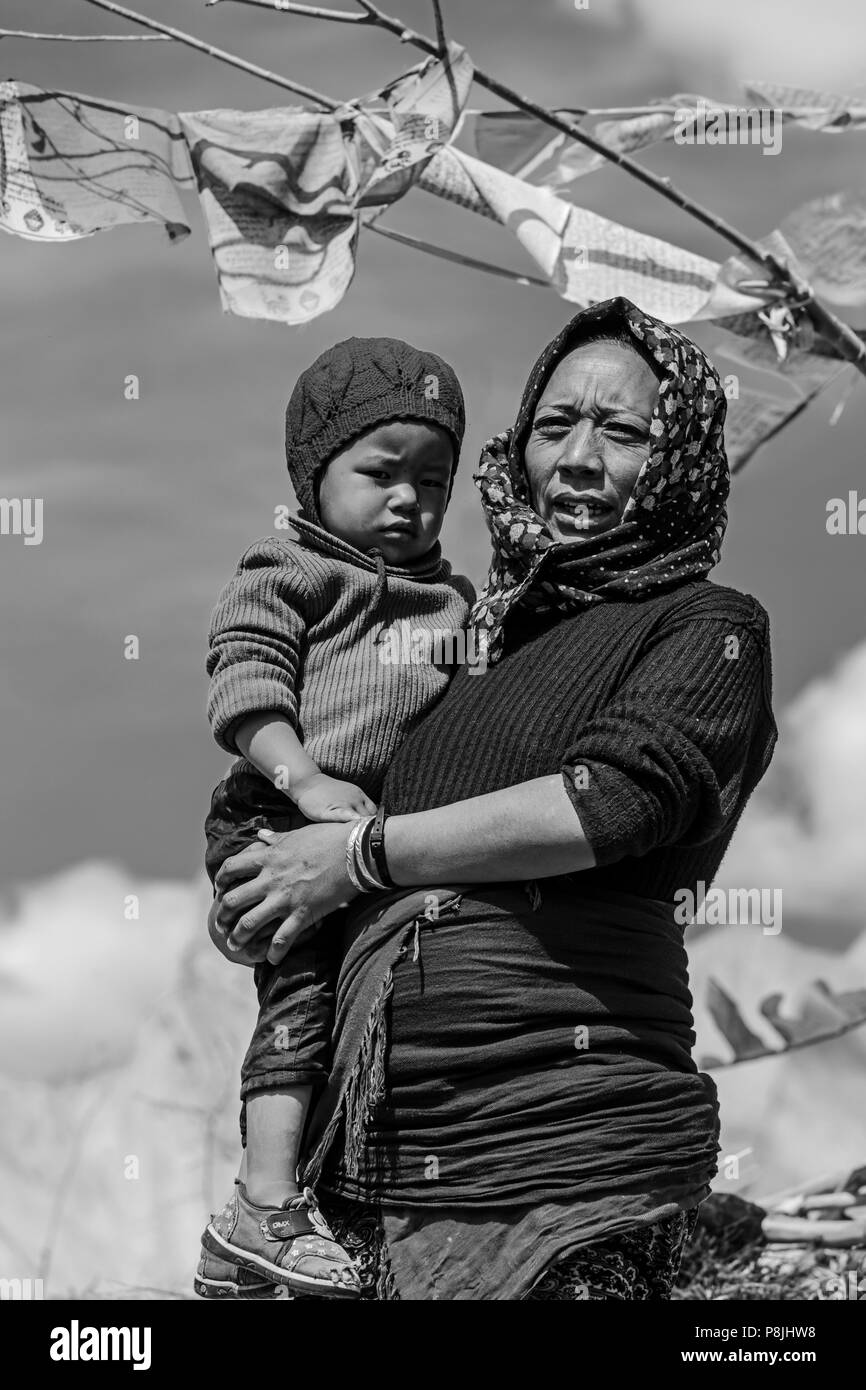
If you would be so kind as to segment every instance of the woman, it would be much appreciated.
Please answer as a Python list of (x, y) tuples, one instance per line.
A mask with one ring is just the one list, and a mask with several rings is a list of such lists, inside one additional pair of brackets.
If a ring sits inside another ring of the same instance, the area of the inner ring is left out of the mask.
[(402, 746), (384, 782), (385, 858), (395, 889), (388, 896), (360, 897), (346, 875), (346, 827), (325, 825), (274, 836), (228, 861), (218, 879), (211, 935), (246, 962), (282, 947), (339, 905), (356, 898), (340, 984), (333, 1074), (310, 1128), (306, 1177), (318, 1181), (335, 1233), (362, 1263), (369, 1297), (472, 1299), (665, 1298), (716, 1166), (718, 1119), (714, 1083), (695, 1069), (685, 950), (673, 906), (676, 891), (712, 882), (746, 801), (769, 764), (774, 742), (767, 615), (753, 598), (708, 582), (724, 533), (729, 480), (723, 444), (725, 398), (716, 372), (695, 344), (620, 297), (579, 313), (546, 348), (529, 378), (514, 430), (486, 447), (477, 478), (493, 540), (493, 566), (472, 620), (488, 640), (488, 670), (461, 669), (441, 701)]

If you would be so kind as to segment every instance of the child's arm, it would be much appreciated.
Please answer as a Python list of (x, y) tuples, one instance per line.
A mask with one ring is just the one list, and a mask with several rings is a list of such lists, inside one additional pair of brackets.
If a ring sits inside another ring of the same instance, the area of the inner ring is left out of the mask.
[(286, 716), (274, 711), (251, 713), (237, 725), (234, 732), (234, 740), (242, 755), (255, 765), (279, 790), (284, 792), (310, 821), (350, 821), (376, 812), (376, 806), (360, 788), (351, 783), (327, 776), (309, 756)]
[(247, 758), (312, 821), (347, 821), (375, 811), (375, 806), (356, 785), (325, 776), (304, 749), (294, 730), (299, 724), (297, 690), (312, 593), (291, 545), (270, 536), (255, 542), (242, 557), (232, 580), (223, 589), (210, 619), (207, 670), (211, 680), (208, 699), (208, 715), (217, 744), (228, 752)]

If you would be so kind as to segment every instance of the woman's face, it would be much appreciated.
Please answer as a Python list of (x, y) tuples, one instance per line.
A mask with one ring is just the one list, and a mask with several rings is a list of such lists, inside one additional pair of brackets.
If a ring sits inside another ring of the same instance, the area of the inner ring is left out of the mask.
[(524, 456), (533, 505), (557, 540), (577, 544), (618, 525), (641, 469), (649, 454), (650, 426), (660, 382), (638, 351), (615, 341), (599, 341), (577, 347), (557, 364), (538, 402)]

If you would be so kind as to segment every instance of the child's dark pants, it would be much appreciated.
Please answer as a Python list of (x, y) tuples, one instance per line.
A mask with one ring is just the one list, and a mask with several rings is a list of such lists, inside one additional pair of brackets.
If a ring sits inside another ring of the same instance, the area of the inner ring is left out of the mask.
[[(328, 1080), (336, 982), (340, 964), (344, 913), (339, 912), (329, 915), (313, 935), (292, 948), (277, 966), (264, 961), (255, 966), (254, 975), (259, 1001), (259, 1015), (241, 1071), (241, 1132), (245, 1142), (245, 1101), (252, 1093), (306, 1083), (318, 1087)], [(298, 829), (310, 823), (262, 774), (234, 770), (216, 787), (205, 823), (206, 845), (205, 865), (212, 884), (224, 860), (257, 841), (257, 830), (268, 828), (278, 832)]]

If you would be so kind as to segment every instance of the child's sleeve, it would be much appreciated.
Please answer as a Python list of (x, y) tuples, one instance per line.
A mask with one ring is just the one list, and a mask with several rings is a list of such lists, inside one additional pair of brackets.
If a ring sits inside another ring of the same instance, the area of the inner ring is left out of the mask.
[(216, 743), (230, 754), (240, 754), (232, 735), (240, 722), (254, 712), (274, 711), (285, 716), (298, 733), (297, 689), (308, 602), (307, 587), (302, 569), (292, 556), (290, 543), (269, 536), (251, 546), (240, 560), (235, 575), (223, 589), (211, 616), (208, 638), (207, 672), (211, 679), (206, 711)]

